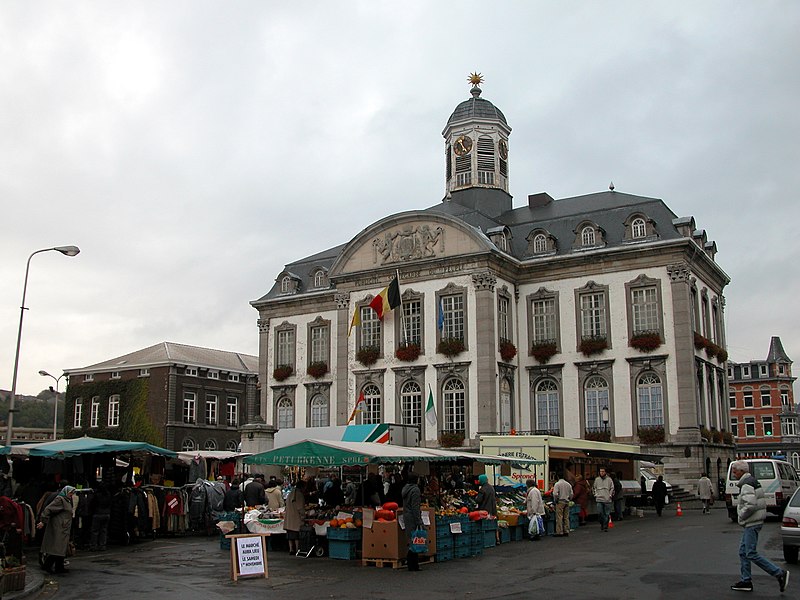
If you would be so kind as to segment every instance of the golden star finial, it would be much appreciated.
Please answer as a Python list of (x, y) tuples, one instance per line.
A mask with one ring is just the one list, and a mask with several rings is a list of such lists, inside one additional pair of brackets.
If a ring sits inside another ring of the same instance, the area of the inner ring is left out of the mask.
[(484, 82), (484, 79), (481, 73), (473, 72), (468, 78), (468, 82), (476, 86), (477, 86)]

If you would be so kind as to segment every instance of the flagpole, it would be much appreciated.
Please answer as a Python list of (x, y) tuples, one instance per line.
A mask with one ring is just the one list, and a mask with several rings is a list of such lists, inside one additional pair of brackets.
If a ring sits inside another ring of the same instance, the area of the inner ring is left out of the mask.
[[(402, 295), (401, 293), (400, 298), (401, 331), (403, 338), (403, 344), (406, 344), (408, 340), (408, 336), (406, 327), (406, 323), (403, 306)], [(398, 290), (399, 288), (399, 280), (400, 282), (399, 267), (396, 271), (396, 276), (398, 283)]]

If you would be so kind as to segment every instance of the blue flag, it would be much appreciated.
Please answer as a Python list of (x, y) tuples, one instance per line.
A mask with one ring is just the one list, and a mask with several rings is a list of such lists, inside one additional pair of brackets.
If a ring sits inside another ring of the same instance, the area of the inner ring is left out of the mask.
[(437, 320), (437, 327), (440, 332), (443, 331), (444, 323), (444, 313), (443, 302), (441, 298), (439, 300)]

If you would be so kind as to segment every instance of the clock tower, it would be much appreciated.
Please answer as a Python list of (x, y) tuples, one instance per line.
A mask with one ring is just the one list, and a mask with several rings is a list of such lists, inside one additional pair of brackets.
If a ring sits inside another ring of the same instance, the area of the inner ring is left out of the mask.
[(460, 103), (452, 113), (442, 133), (445, 140), (446, 164), (446, 199), (450, 199), (454, 192), (477, 188), (486, 188), (508, 192), (508, 165), (509, 149), (508, 138), (511, 131), (502, 112), (493, 105), (490, 101), (480, 98), (482, 91), (479, 86), (484, 81), (480, 73), (472, 73), (468, 79), (472, 86), (470, 92), (472, 97)]

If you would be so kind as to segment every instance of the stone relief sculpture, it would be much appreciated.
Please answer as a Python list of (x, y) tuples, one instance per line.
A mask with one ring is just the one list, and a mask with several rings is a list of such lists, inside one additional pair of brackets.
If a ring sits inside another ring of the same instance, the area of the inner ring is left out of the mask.
[(416, 227), (408, 225), (397, 231), (384, 233), (383, 237), (378, 237), (373, 240), (374, 258), (374, 263), (387, 264), (433, 257), (444, 252), (444, 229), (440, 226), (433, 229), (428, 225), (423, 225)]

